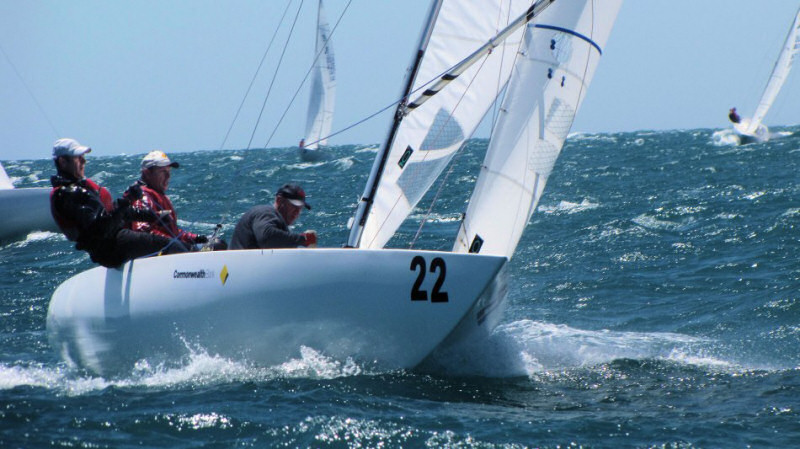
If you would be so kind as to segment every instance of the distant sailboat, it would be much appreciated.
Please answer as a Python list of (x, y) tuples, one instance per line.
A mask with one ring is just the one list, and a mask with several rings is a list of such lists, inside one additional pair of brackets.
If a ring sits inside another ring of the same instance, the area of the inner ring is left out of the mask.
[(305, 137), (299, 145), (301, 157), (305, 160), (314, 160), (320, 157), (319, 147), (327, 145), (327, 137), (330, 133), (333, 119), (336, 86), (334, 54), (330, 37), (330, 29), (325, 16), (322, 0), (319, 0), (315, 57), (313, 71)]
[(0, 221), (0, 242), (23, 236), (33, 231), (50, 231), (57, 232), (58, 228), (50, 212), (49, 198), (50, 188), (22, 188), (16, 189), (0, 163), (0, 216), (4, 217)]
[[(798, 9), (779, 56), (776, 62), (771, 75), (760, 100), (755, 113), (752, 118), (742, 118), (732, 126), (739, 138), (741, 144), (767, 141), (770, 136), (769, 130), (762, 122), (784, 84), (789, 73), (795, 56), (800, 46), (800, 9)], [(735, 108), (731, 112), (735, 115)]]

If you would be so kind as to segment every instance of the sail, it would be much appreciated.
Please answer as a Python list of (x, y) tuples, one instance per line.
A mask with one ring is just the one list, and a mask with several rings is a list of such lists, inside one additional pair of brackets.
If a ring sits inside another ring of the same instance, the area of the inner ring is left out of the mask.
[[(453, 79), (435, 95), (428, 98), (393, 125), (389, 139), (384, 146), (385, 162), (359, 239), (354, 239), (351, 232), (351, 244), (364, 248), (382, 248), (443, 170), (454, 154), (471, 135), (508, 80), (516, 52), (521, 42), (521, 27), (475, 64)], [(420, 47), (421, 59), (416, 61), (417, 70), (412, 72), (409, 88), (409, 100), (413, 100), (425, 90), (431, 88), (431, 83), (490, 40), (511, 21), (527, 12), (534, 2), (530, 0), (441, 0), (433, 5), (428, 27), (423, 35), (424, 45)], [(371, 196), (371, 192), (365, 192), (364, 198)]]
[(1, 163), (0, 166), (0, 189), (10, 189), (14, 188), (12, 183), (4, 169), (4, 168)]
[(785, 82), (790, 70), (795, 56), (800, 46), (800, 9), (798, 9), (791, 27), (788, 33), (781, 52), (776, 62), (769, 80), (763, 93), (754, 115), (750, 121), (747, 132), (754, 133), (761, 123), (775, 100), (780, 90)]
[(315, 52), (316, 57), (312, 73), (312, 79), (305, 137), (304, 142), (306, 142), (305, 149), (315, 149), (320, 145), (326, 145), (328, 136), (331, 130), (334, 110), (336, 82), (335, 75), (335, 63), (332, 45), (330, 38), (330, 29), (325, 16), (322, 0), (319, 1), (316, 47)]
[(514, 69), (477, 182), (454, 247), (454, 252), (474, 252), (511, 257), (542, 193), (594, 73), (623, 0), (573, 0), (559, 3), (544, 12), (526, 27), (524, 47)]

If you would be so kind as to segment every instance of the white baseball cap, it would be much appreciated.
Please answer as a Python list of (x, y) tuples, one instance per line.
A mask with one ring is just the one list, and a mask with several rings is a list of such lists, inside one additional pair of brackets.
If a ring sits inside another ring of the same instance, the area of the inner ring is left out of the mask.
[(61, 156), (69, 156), (74, 157), (83, 155), (91, 151), (90, 147), (81, 145), (77, 140), (69, 138), (62, 138), (55, 141), (53, 148), (53, 159), (57, 158)]
[(165, 167), (169, 166), (175, 168), (179, 168), (179, 163), (171, 161), (168, 157), (163, 151), (155, 150), (147, 154), (143, 159), (141, 165), (142, 168), (160, 167)]

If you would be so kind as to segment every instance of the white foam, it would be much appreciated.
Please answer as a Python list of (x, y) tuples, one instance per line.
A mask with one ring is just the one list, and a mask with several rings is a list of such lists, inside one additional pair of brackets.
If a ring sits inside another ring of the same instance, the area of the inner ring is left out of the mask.
[(540, 205), (537, 209), (539, 212), (547, 214), (562, 214), (560, 213), (572, 214), (579, 213), (588, 210), (594, 209), (599, 207), (598, 203), (593, 203), (587, 199), (584, 199), (579, 203), (561, 200), (558, 205)]
[(25, 247), (33, 243), (53, 239), (65, 239), (65, 237), (60, 233), (51, 232), (47, 231), (35, 231), (28, 234), (25, 239), (13, 242), (8, 245), (8, 247), (21, 248)]
[(732, 363), (706, 353), (715, 343), (706, 339), (672, 333), (617, 332), (608, 330), (582, 330), (563, 325), (527, 320), (520, 320), (499, 326), (489, 338), (477, 339), (443, 354), (437, 354), (436, 366), (451, 374), (499, 377), (532, 376), (540, 373), (601, 365), (621, 359), (656, 359), (691, 365), (732, 368)]
[(354, 165), (354, 160), (352, 156), (348, 156), (343, 158), (337, 159), (333, 161), (333, 164), (342, 170), (346, 170), (350, 168)]
[[(647, 229), (656, 230), (675, 231), (679, 231), (686, 228), (687, 224), (658, 219), (652, 216), (646, 214), (642, 214), (632, 219), (633, 222)], [(694, 221), (690, 219), (689, 221)]]
[(368, 146), (361, 148), (356, 149), (354, 152), (357, 153), (377, 153), (380, 147), (377, 145), (373, 146)]
[(719, 130), (712, 133), (711, 139), (711, 143), (715, 146), (733, 146), (738, 145), (740, 141), (733, 129), (728, 128), (728, 129)]
[(322, 161), (317, 162), (306, 162), (288, 165), (284, 168), (291, 169), (295, 169), (304, 170), (319, 167), (324, 165), (328, 162)]
[(190, 354), (181, 366), (168, 366), (163, 363), (153, 364), (146, 360), (139, 361), (129, 374), (109, 379), (99, 376), (88, 375), (67, 364), (45, 366), (40, 364), (22, 365), (10, 365), (0, 364), (0, 391), (26, 386), (52, 389), (58, 393), (73, 396), (84, 395), (111, 387), (124, 388), (144, 387), (154, 389), (166, 389), (185, 386), (211, 385), (235, 382), (262, 381), (280, 378), (309, 378), (330, 379), (364, 374), (365, 370), (351, 359), (340, 361), (329, 357), (311, 348), (305, 347), (301, 348), (299, 357), (273, 367), (253, 366), (245, 360), (233, 360), (208, 353), (200, 348), (189, 348)]

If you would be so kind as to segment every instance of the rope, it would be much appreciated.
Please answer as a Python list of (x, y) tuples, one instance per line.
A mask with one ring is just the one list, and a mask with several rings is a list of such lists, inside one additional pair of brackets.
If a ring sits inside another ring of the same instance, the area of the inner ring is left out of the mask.
[(277, 64), (271, 81), (260, 111), (255, 125), (251, 134), (250, 140), (248, 142), (247, 149), (250, 149), (251, 144), (261, 119), (270, 94), (277, 76), (277, 73), (280, 68), (288, 46), (289, 40), (290, 40), (296, 25), (300, 12), (302, 8), (303, 0), (301, 0), (296, 14), (282, 51), (281, 55)]
[[(438, 188), (416, 232), (409, 245), (409, 250), (413, 248), (430, 216), (433, 208), (439, 197), (450, 175), (454, 170), (457, 161), (463, 154), (463, 150), (466, 145), (466, 139), (456, 152), (449, 164), (448, 170), (440, 183)], [(454, 113), (464, 96), (485, 64), (487, 57), (483, 61), (465, 90), (461, 98), (454, 108)], [(494, 130), (494, 126), (498, 118), (496, 107), (493, 109), (492, 126), (490, 132), (490, 141), (491, 139), (491, 134)], [(498, 82), (496, 88), (496, 96), (499, 97), (503, 88), (500, 84), (499, 72), (498, 74)], [(517, 57), (519, 54), (519, 49), (515, 54), (514, 60), (512, 62), (512, 68), (516, 63)], [(525, 40), (521, 38), (519, 46), (522, 46)], [(462, 215), (462, 223), (464, 217)]]
[[(312, 71), (316, 62), (324, 50), (325, 46), (329, 40), (331, 40), (342, 19), (353, 1), (349, 0), (344, 9), (338, 18), (328, 37), (324, 45), (320, 48), (312, 62), (312, 65), (310, 66), (284, 111), (274, 128), (267, 141), (263, 146), (268, 149), (269, 144), (280, 125), (286, 116)], [(306, 143), (306, 145), (314, 144), (326, 139), (331, 136), (321, 138), (313, 142)]]
[(38, 108), (50, 126), (56, 138), (60, 137), (61, 133), (57, 130), (50, 118), (45, 111), (31, 90), (25, 82), (21, 75), (1, 45), (0, 47), (0, 51), (3, 55), (13, 70), (28, 93), (31, 97)]
[[(431, 214), (432, 210), (448, 179), (454, 168), (456, 158), (460, 156), (463, 152), (467, 139), (465, 139), (460, 146), (451, 160), (449, 164), (450, 167), (440, 183), (435, 195), (431, 202), (429, 207), (409, 245), (409, 249), (413, 249), (414, 245), (418, 239), (424, 226)], [(455, 112), (477, 76), (481, 71), (487, 59), (486, 57), (484, 59), (467, 86), (452, 111)], [(444, 126), (441, 127), (440, 133), (444, 131)], [(449, 118), (448, 116), (448, 121), (452, 118), (452, 112)]]
[(270, 50), (280, 27), (284, 20), (292, 1), (293, 0), (289, 0), (278, 24), (263, 55), (250, 83), (238, 108), (225, 136), (220, 146), (220, 150), (222, 150), (242, 109), (246, 99), (249, 94), (266, 57)]

